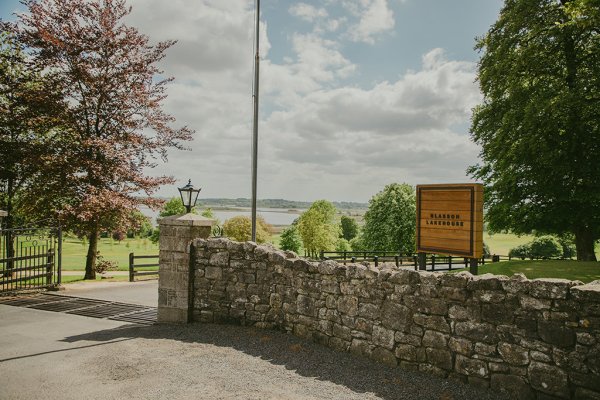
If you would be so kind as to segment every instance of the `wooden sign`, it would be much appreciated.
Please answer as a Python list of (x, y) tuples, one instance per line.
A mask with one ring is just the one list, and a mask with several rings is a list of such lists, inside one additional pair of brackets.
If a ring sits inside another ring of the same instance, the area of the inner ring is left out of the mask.
[(483, 254), (483, 186), (479, 184), (436, 184), (432, 185), (417, 185), (417, 252), (432, 253), (459, 256), (470, 258), (480, 258)]

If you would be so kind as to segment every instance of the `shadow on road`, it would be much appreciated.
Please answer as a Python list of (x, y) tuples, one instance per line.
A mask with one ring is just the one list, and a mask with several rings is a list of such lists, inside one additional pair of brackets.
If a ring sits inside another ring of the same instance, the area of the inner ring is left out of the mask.
[(111, 342), (120, 339), (133, 338), (156, 339), (168, 339), (188, 343), (199, 343), (234, 349), (294, 371), (299, 375), (342, 385), (357, 393), (373, 393), (384, 399), (441, 399), (445, 400), (468, 399), (504, 399), (506, 398), (486, 390), (481, 391), (473, 387), (421, 373), (392, 368), (346, 353), (341, 353), (320, 345), (277, 331), (256, 329), (248, 327), (194, 323), (187, 325), (158, 325), (148, 326), (130, 325), (67, 337), (62, 342), (74, 343), (81, 341)]

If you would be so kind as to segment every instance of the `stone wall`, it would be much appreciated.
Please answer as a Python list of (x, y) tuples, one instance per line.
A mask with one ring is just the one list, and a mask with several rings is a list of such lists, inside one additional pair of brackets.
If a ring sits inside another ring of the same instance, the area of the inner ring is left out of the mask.
[(195, 258), (193, 278), (193, 319), (202, 322), (231, 323), (281, 329), (341, 351), (347, 351), (390, 365), (456, 379), (476, 385), (509, 392), (519, 399), (546, 399), (559, 398), (600, 399), (600, 285), (554, 279), (528, 280), (522, 274), (511, 277), (484, 275), (432, 273), (398, 269), (377, 269), (358, 264), (343, 266), (332, 261), (308, 262), (289, 252), (282, 252), (252, 243), (238, 243), (223, 239), (199, 240), (192, 242)]

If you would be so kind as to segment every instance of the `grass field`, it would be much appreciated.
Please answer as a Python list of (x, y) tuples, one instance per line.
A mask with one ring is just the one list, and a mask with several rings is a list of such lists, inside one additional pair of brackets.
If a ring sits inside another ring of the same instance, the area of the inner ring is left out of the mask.
[(509, 251), (513, 248), (520, 245), (530, 242), (534, 239), (534, 235), (528, 235), (518, 236), (514, 234), (499, 234), (489, 235), (488, 233), (484, 232), (483, 240), (489, 247), (491, 254), (504, 255), (508, 255)]
[(496, 263), (487, 263), (479, 268), (479, 274), (490, 273), (497, 275), (502, 275), (511, 276), (518, 272), (522, 273), (530, 279), (543, 278), (559, 278), (573, 280), (579, 280), (585, 283), (600, 279), (600, 262), (580, 262), (573, 260), (522, 260), (517, 261), (508, 261)]
[[(148, 238), (140, 239), (125, 239), (119, 242), (109, 238), (102, 238), (99, 242), (98, 249), (100, 253), (106, 260), (115, 261), (118, 263), (118, 270), (128, 270), (129, 260), (129, 253), (132, 252), (137, 255), (158, 255), (158, 245), (152, 243)], [(84, 270), (88, 246), (87, 242), (84, 242), (74, 237), (67, 237), (63, 242), (62, 267), (65, 270)]]

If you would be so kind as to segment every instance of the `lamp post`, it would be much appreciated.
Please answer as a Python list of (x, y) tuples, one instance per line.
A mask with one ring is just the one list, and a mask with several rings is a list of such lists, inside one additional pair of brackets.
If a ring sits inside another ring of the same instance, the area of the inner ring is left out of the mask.
[(181, 188), (178, 188), (183, 204), (186, 208), (186, 212), (190, 214), (192, 207), (194, 207), (196, 203), (198, 195), (201, 190), (201, 188), (196, 189), (191, 183), (191, 178), (188, 182), (188, 184)]

